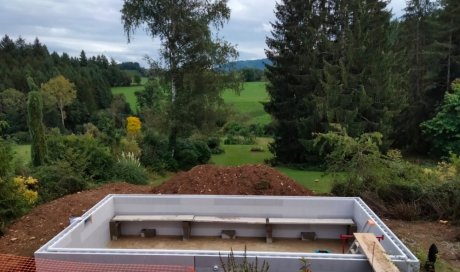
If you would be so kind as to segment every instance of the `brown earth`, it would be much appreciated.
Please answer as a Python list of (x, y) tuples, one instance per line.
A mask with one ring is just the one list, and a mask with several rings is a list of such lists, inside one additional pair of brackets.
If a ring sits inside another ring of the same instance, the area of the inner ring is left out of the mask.
[(313, 192), (300, 185), (289, 177), (279, 172), (275, 169), (264, 165), (247, 165), (235, 167), (220, 167), (209, 165), (199, 165), (187, 172), (181, 172), (174, 176), (167, 182), (153, 189), (151, 193), (176, 194), (207, 194), (230, 195), (288, 195), (292, 196), (313, 195)]
[[(41, 246), (67, 226), (69, 222), (69, 217), (80, 216), (108, 194), (115, 193), (137, 194), (150, 193), (211, 194), (275, 195), (312, 195), (312, 192), (302, 187), (286, 176), (269, 167), (260, 165), (233, 167), (218, 167), (207, 165), (202, 165), (194, 168), (188, 172), (179, 173), (164, 184), (152, 190), (151, 186), (141, 186), (124, 183), (113, 183), (104, 185), (98, 188), (63, 197), (54, 201), (36, 207), (26, 215), (20, 218), (10, 226), (5, 236), (0, 237), (0, 253), (30, 256)], [(425, 255), (431, 243), (436, 243), (442, 258), (449, 261), (460, 272), (460, 227), (436, 222), (413, 222), (385, 219), (385, 223), (391, 228), (406, 245), (413, 249), (420, 249)]]
[(151, 190), (151, 186), (138, 186), (125, 183), (110, 183), (102, 186), (96, 189), (86, 191), (66, 196), (36, 207), (26, 215), (18, 219), (10, 225), (5, 236), (0, 237), (0, 253), (12, 254), (24, 256), (32, 256), (37, 249), (69, 225), (69, 217), (80, 216), (102, 199), (108, 194), (117, 193), (147, 193)]

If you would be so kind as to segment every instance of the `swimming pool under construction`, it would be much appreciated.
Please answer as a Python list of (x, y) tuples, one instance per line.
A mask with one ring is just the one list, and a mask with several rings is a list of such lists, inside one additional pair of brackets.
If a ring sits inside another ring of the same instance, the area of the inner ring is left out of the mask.
[(259, 263), (266, 261), (270, 267), (269, 271), (299, 271), (303, 259), (308, 259), (311, 271), (419, 271), (419, 261), (407, 248), (360, 198), (342, 197), (240, 196), (189, 195), (109, 195), (101, 201), (46, 244), (35, 252), (37, 271), (46, 271), (46, 264), (49, 260), (107, 264), (114, 263), (133, 264), (171, 265), (193, 267), (195, 271), (223, 271), (221, 261), (225, 262), (231, 250), (237, 262), (246, 256), (251, 263), (257, 258)]

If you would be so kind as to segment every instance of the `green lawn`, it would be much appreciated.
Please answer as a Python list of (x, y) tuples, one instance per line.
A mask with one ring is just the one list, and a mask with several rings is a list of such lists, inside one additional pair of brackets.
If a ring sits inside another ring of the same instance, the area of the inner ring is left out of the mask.
[(15, 145), (13, 146), (13, 150), (15, 153), (15, 157), (19, 160), (25, 165), (29, 163), (31, 159), (31, 146), (29, 145)]
[(266, 89), (266, 82), (247, 82), (243, 84), (243, 89), (240, 94), (237, 94), (233, 91), (229, 90), (223, 91), (222, 97), (226, 103), (230, 104), (234, 106), (235, 110), (241, 113), (246, 114), (251, 118), (251, 123), (268, 124), (271, 120), (270, 116), (264, 111), (263, 106), (260, 102), (266, 102), (269, 100), (268, 95)]
[(137, 100), (135, 94), (136, 91), (142, 91), (144, 90), (144, 86), (148, 80), (148, 78), (146, 77), (142, 77), (141, 80), (141, 85), (137, 86), (121, 87), (113, 87), (111, 88), (112, 94), (123, 94), (125, 97), (130, 106), (132, 111), (135, 112), (137, 111)]
[(137, 111), (137, 100), (135, 94), (136, 91), (141, 91), (145, 88), (142, 86), (132, 86), (128, 87), (114, 87), (111, 89), (113, 94), (123, 94), (125, 97), (130, 106), (132, 111), (135, 112)]
[[(269, 138), (257, 138), (257, 144), (253, 145), (222, 145), (225, 151), (225, 153), (217, 155), (213, 155), (211, 159), (212, 164), (224, 166), (235, 166), (247, 164), (263, 164), (265, 159), (269, 159), (273, 156), (268, 150), (267, 144), (272, 140)], [(276, 167), (276, 169), (285, 174), (316, 193), (329, 193), (332, 187), (332, 176), (324, 176), (324, 172), (314, 171), (308, 171), (293, 169), (282, 167)], [(251, 152), (250, 149), (254, 146), (258, 146), (263, 147), (264, 152)]]

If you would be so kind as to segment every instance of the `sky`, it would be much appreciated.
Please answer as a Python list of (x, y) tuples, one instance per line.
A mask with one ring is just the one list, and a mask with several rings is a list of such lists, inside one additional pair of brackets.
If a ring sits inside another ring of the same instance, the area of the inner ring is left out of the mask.
[[(118, 62), (129, 61), (138, 62), (145, 66), (145, 55), (156, 58), (160, 47), (160, 42), (151, 38), (141, 29), (137, 31), (129, 44), (123, 29), (120, 12), (124, 0), (0, 0), (0, 36), (8, 35), (12, 40), (21, 37), (32, 43), (37, 36), (41, 43), (47, 45), (49, 52), (67, 53), (72, 56), (78, 56), (83, 49), (87, 56), (103, 54), (114, 59)], [(220, 32), (220, 36), (235, 45), (240, 54), (239, 59), (243, 60), (265, 58), (265, 39), (270, 33), (271, 28), (270, 23), (275, 21), (274, 11), (276, 0), (229, 0), (228, 4), (232, 12), (230, 20)], [(392, 0), (389, 6), (396, 16), (400, 16), (405, 5), (405, 0)]]

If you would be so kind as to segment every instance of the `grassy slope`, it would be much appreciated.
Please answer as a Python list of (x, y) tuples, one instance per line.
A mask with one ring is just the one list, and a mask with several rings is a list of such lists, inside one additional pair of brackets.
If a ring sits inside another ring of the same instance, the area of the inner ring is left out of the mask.
[(144, 87), (142, 86), (147, 82), (148, 78), (144, 77), (142, 78), (141, 79), (141, 85), (137, 86), (121, 87), (115, 87), (111, 88), (112, 94), (122, 94), (125, 96), (126, 100), (130, 105), (131, 108), (133, 112), (137, 112), (137, 100), (135, 94), (136, 91), (143, 91)]
[(243, 89), (239, 95), (232, 91), (228, 90), (223, 92), (222, 96), (226, 103), (233, 105), (236, 111), (246, 114), (251, 118), (251, 123), (255, 123), (268, 124), (271, 120), (270, 116), (264, 111), (263, 106), (260, 102), (265, 102), (269, 99), (265, 88), (266, 82), (248, 82), (243, 84)]

